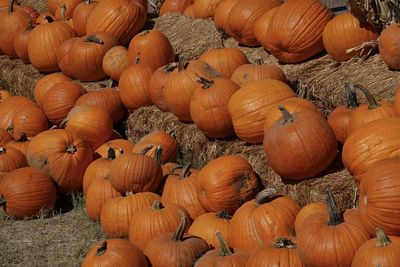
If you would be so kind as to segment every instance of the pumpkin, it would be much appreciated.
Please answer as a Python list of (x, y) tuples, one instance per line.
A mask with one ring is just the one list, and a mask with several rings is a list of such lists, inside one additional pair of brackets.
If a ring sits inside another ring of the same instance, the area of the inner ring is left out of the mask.
[(375, 234), (376, 227), (382, 228), (389, 235), (400, 235), (400, 228), (398, 223), (399, 215), (399, 209), (397, 196), (400, 189), (399, 177), (400, 161), (396, 158), (394, 159), (386, 159), (378, 161), (368, 167), (365, 174), (360, 182), (360, 186), (359, 209), (361, 222), (371, 235)]
[(129, 241), (121, 239), (108, 239), (104, 241), (101, 241), (92, 246), (86, 255), (81, 265), (82, 267), (103, 266), (115, 266), (115, 265), (127, 267), (132, 267), (136, 266), (147, 267), (148, 265), (146, 258), (142, 252), (134, 245), (129, 242)]
[(142, 64), (139, 57), (138, 57), (134, 65), (127, 67), (121, 74), (119, 82), (119, 92), (121, 100), (123, 104), (127, 109), (132, 111), (139, 108), (143, 106), (148, 106), (152, 104), (149, 93), (149, 82), (153, 71), (151, 67), (146, 64)]
[(133, 193), (150, 191), (151, 192), (156, 192), (162, 181), (161, 157), (162, 149), (158, 146), (154, 158), (143, 155), (149, 149), (145, 149), (142, 154), (132, 153), (127, 153), (120, 156), (113, 161), (111, 168), (111, 183), (120, 193), (129, 192), (133, 192)]
[(230, 11), (239, 0), (221, 0), (215, 9), (213, 20), (215, 25), (216, 29), (225, 31), (226, 32), (227, 25), (227, 21)]
[(216, 212), (224, 210), (232, 214), (240, 207), (242, 203), (253, 198), (258, 190), (258, 179), (250, 164), (245, 159), (240, 156), (232, 155), (228, 155), (219, 157), (208, 162), (200, 171), (197, 177), (197, 192), (200, 202), (208, 212)]
[(183, 14), (188, 17), (193, 18), (194, 18), (194, 12), (193, 10), (194, 6), (195, 5), (191, 4), (184, 10)]
[[(298, 248), (298, 252), (301, 260), (305, 266), (313, 267), (316, 266), (350, 266), (357, 249), (370, 238), (368, 233), (363, 227), (359, 219), (343, 219), (338, 212), (332, 194), (328, 191), (327, 205), (328, 205), (329, 218), (328, 222), (324, 212), (313, 214), (306, 218), (300, 226), (300, 229), (296, 233), (296, 237)], [(323, 249), (328, 247), (331, 249)]]
[(27, 106), (18, 111), (13, 118), (10, 125), (8, 129), (12, 134), (13, 138), (17, 140), (20, 139), (23, 133), (28, 137), (32, 137), (48, 129), (49, 125), (47, 118), (43, 111), (36, 105)]
[(383, 119), (381, 118), (396, 117), (397, 115), (393, 103), (386, 101), (377, 101), (369, 91), (369, 90), (359, 84), (353, 84), (354, 88), (361, 90), (366, 97), (369, 104), (362, 104), (355, 108), (353, 112), (351, 113), (349, 121), (349, 125), (347, 129), (347, 134), (350, 135), (364, 125), (376, 120)]
[(282, 4), (282, 0), (244, 0), (240, 1), (237, 1), (230, 11), (226, 22), (227, 24), (227, 31), (229, 34), (231, 36), (241, 44), (248, 46), (256, 46), (259, 44), (255, 36), (254, 32), (254, 28), (256, 20), (265, 12), (273, 8)]
[(378, 33), (373, 28), (361, 24), (360, 21), (349, 12), (345, 12), (336, 16), (327, 23), (323, 31), (323, 40), (324, 46), (328, 54), (336, 61), (345, 61), (354, 57), (370, 54), (374, 47), (370, 47), (366, 46), (359, 50), (352, 49), (363, 44), (378, 39)]
[(228, 108), (228, 103), (230, 98), (239, 88), (239, 86), (229, 79), (225, 78), (219, 78), (217, 77), (212, 80), (208, 80), (198, 76), (196, 80), (202, 84), (201, 89), (197, 89), (192, 96), (190, 103), (190, 113), (193, 120), (197, 127), (208, 137), (216, 138), (227, 137), (234, 135), (234, 131)]
[(174, 231), (180, 223), (181, 219), (181, 212), (185, 215), (187, 222), (184, 231), (185, 233), (189, 227), (191, 222), (184, 209), (175, 205), (163, 205), (159, 200), (155, 200), (151, 207), (144, 208), (132, 214), (132, 218), (136, 219), (131, 220), (129, 227), (129, 241), (134, 244), (143, 251), (151, 240), (162, 234)]
[(400, 237), (396, 236), (387, 236), (381, 228), (376, 228), (376, 238), (371, 239), (362, 244), (357, 251), (353, 259), (351, 267), (379, 266), (398, 266), (400, 263), (400, 258), (397, 256), (400, 255)]
[[(397, 87), (395, 94), (394, 105), (395, 111), (398, 116), (400, 115), (400, 87)], [(0, 91), (1, 93), (1, 89)]]
[(26, 29), (27, 24), (31, 17), (25, 12), (21, 10), (14, 11), (13, 6), (14, 0), (10, 0), (9, 3), (8, 12), (1, 14), (0, 19), (0, 50), (6, 55), (10, 58), (17, 58), (16, 52), (14, 48), (14, 40), (18, 33)]
[(15, 148), (9, 147), (0, 146), (0, 183), (7, 173), (16, 169), (24, 167), (28, 167), (28, 164), (25, 155), (21, 152)]
[(26, 12), (30, 17), (32, 21), (35, 21), (38, 16), (39, 16), (39, 12), (34, 8), (30, 6), (26, 5), (21, 5), (21, 4), (19, 5), (15, 5), (15, 10), (20, 10)]
[(54, 15), (49, 12), (42, 12), (44, 13), (40, 13), (38, 17), (37, 17), (35, 21), (36, 25), (46, 24), (51, 22), (55, 21)]
[(107, 157), (109, 148), (113, 148), (116, 152), (116, 157), (125, 153), (129, 153), (133, 148), (135, 144), (132, 142), (128, 140), (124, 139), (113, 139), (103, 144), (95, 150), (94, 157), (96, 159), (102, 157)]
[[(312, 102), (306, 99), (295, 97), (286, 99), (279, 103), (281, 105), (285, 107), (290, 113), (294, 113), (304, 111), (311, 111), (323, 116), (323, 115), (319, 108)], [(274, 105), (269, 107), (269, 108), (266, 112), (266, 118), (264, 124), (264, 135), (271, 129), (275, 122), (279, 121), (282, 117), (282, 112)]]
[(83, 1), (81, 0), (61, 0), (58, 7), (55, 11), (55, 19), (58, 20), (68, 20), (72, 18), (73, 16), (74, 9)]
[(4, 102), (6, 99), (12, 96), (12, 93), (9, 91), (3, 88), (0, 88), (0, 103)]
[[(231, 47), (229, 48), (217, 48), (211, 49), (202, 54), (198, 59), (207, 63), (212, 67), (222, 74), (225, 78), (230, 78), (233, 72), (240, 66), (249, 63), (249, 61), (244, 53), (238, 48)], [(208, 77), (203, 77), (206, 78)]]
[(13, 148), (18, 150), (23, 154), (24, 154), (26, 158), (27, 154), (27, 150), (30, 143), (31, 138), (28, 139), (25, 133), (22, 133), (20, 138), (16, 140), (13, 140), (9, 142), (4, 146), (8, 148)]
[(313, 214), (327, 211), (327, 207), (325, 203), (321, 202), (314, 202), (316, 203), (311, 203), (306, 205), (300, 209), (300, 210), (296, 216), (295, 223), (295, 232), (296, 232), (301, 229), (300, 228), (301, 225), (306, 218)]
[(229, 248), (228, 244), (221, 233), (222, 232), (216, 231), (215, 235), (218, 240), (220, 248), (209, 251), (200, 258), (195, 262), (194, 267), (225, 267), (245, 267), (247, 261), (249, 257), (248, 253), (239, 249), (233, 249)]
[(296, 63), (301, 62), (311, 57), (316, 55), (324, 50), (322, 35), (325, 26), (333, 16), (325, 4), (318, 0), (301, 0), (299, 1), (287, 1), (280, 6), (272, 17), (267, 29), (265, 42), (260, 44), (266, 49), (275, 57), (280, 61), (286, 63)]
[(169, 13), (183, 13), (188, 6), (192, 4), (192, 0), (164, 0), (160, 8), (160, 13), (159, 11), (160, 16), (162, 16)]
[(301, 261), (297, 251), (297, 245), (289, 239), (285, 238), (280, 238), (278, 237), (273, 244), (260, 249), (250, 255), (249, 259), (245, 267), (259, 267), (278, 266), (297, 267), (301, 267), (305, 266)]
[(142, 63), (147, 65), (154, 71), (158, 68), (166, 64), (174, 61), (175, 55), (174, 50), (170, 42), (166, 36), (161, 32), (155, 29), (144, 31), (138, 34), (133, 37), (129, 44), (128, 53), (128, 60), (131, 64), (135, 62), (136, 58), (139, 57)]
[(285, 73), (283, 72), (281, 68), (275, 65), (268, 64), (264, 64), (262, 59), (260, 58), (255, 60), (254, 64), (245, 64), (240, 66), (232, 73), (231, 80), (233, 81), (241, 87), (253, 82), (256, 81), (268, 79), (274, 79), (279, 80), (286, 83), (287, 81)]
[(128, 55), (128, 49), (123, 46), (114, 46), (107, 51), (103, 58), (102, 64), (103, 70), (110, 78), (118, 82), (122, 73), (129, 64)]
[(113, 198), (107, 201), (104, 205), (102, 209), (100, 218), (101, 226), (103, 231), (107, 237), (119, 237), (123, 238), (128, 237), (129, 231), (129, 226), (135, 217), (131, 217), (134, 213), (151, 206), (156, 200), (160, 200), (160, 196), (154, 193), (150, 192), (142, 192), (134, 194), (129, 192), (124, 196)]
[(127, 0), (102, 0), (94, 9), (88, 17), (86, 25), (86, 33), (88, 35), (100, 32), (106, 32), (115, 36), (119, 41), (119, 45), (127, 45), (134, 35), (138, 33), (143, 27), (147, 18), (147, 5), (144, 6), (145, 1)]
[(13, 118), (19, 110), (25, 108), (25, 107), (34, 106), (34, 105), (33, 101), (23, 96), (11, 96), (2, 102), (0, 106), (0, 128), (5, 129), (6, 129), (11, 125)]
[(287, 84), (277, 80), (269, 79), (268, 80), (258, 81), (242, 87), (232, 95), (228, 103), (228, 110), (231, 117), (234, 129), (236, 134), (240, 139), (252, 144), (263, 143), (264, 132), (263, 128), (267, 112), (270, 107), (272, 107), (286, 99), (297, 96)]
[(48, 90), (54, 85), (60, 82), (67, 81), (71, 81), (71, 79), (63, 74), (61, 73), (53, 73), (44, 76), (38, 80), (37, 81), (34, 88), (33, 93), (36, 104), (41, 108), (43, 108), (43, 103), (45, 99), (45, 96)]
[(111, 137), (112, 133), (113, 126), (113, 122), (111, 117), (109, 113), (105, 110), (96, 106), (86, 105), (82, 104), (74, 107), (70, 111), (64, 123), (66, 129), (75, 132), (83, 137), (90, 145), (94, 151)]
[(205, 19), (209, 17), (213, 17), (215, 12), (215, 10), (218, 5), (221, 1), (222, 0), (195, 0), (193, 4), (193, 10), (194, 18), (200, 18)]
[(162, 111), (168, 111), (168, 108), (165, 100), (164, 93), (164, 89), (167, 78), (170, 73), (177, 67), (177, 63), (170, 63), (160, 67), (155, 71), (153, 73), (150, 80), (148, 89), (152, 103), (159, 109)]
[(379, 44), (378, 46), (380, 55), (384, 62), (390, 69), (399, 70), (400, 68), (400, 48), (397, 41), (399, 37), (400, 25), (399, 23), (394, 23), (394, 24), (387, 26), (381, 33), (379, 37)]
[[(172, 204), (180, 206), (184, 208), (188, 213), (191, 219), (194, 220), (198, 217), (206, 212), (206, 211), (201, 204), (197, 196), (196, 180), (199, 170), (192, 168), (190, 168), (190, 164), (188, 164), (182, 168), (177, 168), (171, 173), (167, 176), (165, 184), (162, 193), (161, 202), (165, 204)], [(180, 173), (177, 171), (181, 169)]]
[(145, 247), (143, 251), (146, 256), (149, 260), (152, 266), (157, 267), (184, 266), (190, 266), (202, 255), (209, 250), (208, 244), (202, 239), (198, 237), (185, 234), (187, 219), (182, 211), (179, 224), (174, 233), (165, 233), (158, 236), (151, 240)]
[(86, 35), (86, 25), (88, 18), (93, 10), (97, 6), (99, 2), (90, 0), (85, 0), (84, 2), (80, 1), (80, 2), (74, 9), (72, 14), (73, 28), (77, 34), (78, 36), (82, 36)]
[(281, 5), (278, 5), (268, 10), (258, 17), (254, 23), (254, 35), (259, 44), (263, 44), (264, 49), (269, 52), (269, 48), (268, 48), (266, 43), (267, 43), (266, 39), (267, 37), (266, 33), (268, 29), (268, 27), (272, 19), (272, 17), (279, 7)]
[(114, 123), (119, 122), (125, 114), (125, 110), (122, 104), (118, 91), (112, 88), (102, 88), (102, 89), (91, 91), (79, 97), (75, 103), (75, 106), (82, 105), (87, 105), (96, 106), (101, 108), (108, 112), (112, 119)]
[(53, 14), (55, 14), (56, 10), (56, 9), (60, 7), (61, 3), (62, 0), (47, 0), (47, 6), (49, 11)]
[(28, 217), (37, 216), (42, 211), (54, 208), (56, 200), (56, 188), (51, 178), (47, 174), (40, 170), (32, 167), (22, 167), (9, 172), (5, 178), (1, 181), (0, 202), (0, 206), (2, 206), (6, 214), (17, 219), (21, 219)]
[(25, 64), (29, 64), (30, 62), (28, 54), (28, 49), (27, 47), (28, 43), (28, 39), (31, 31), (33, 30), (34, 26), (32, 22), (32, 20), (28, 20), (28, 25), (25, 30), (19, 32), (15, 37), (13, 45), (18, 58), (20, 58)]
[(79, 41), (81, 39), (78, 37), (73, 37), (61, 43), (61, 44), (58, 48), (56, 54), (57, 60), (57, 64), (59, 68), (62, 72), (65, 75), (75, 80), (73, 67), (70, 63), (69, 57), (69, 53), (75, 42)]
[(188, 230), (188, 234), (200, 237), (204, 240), (213, 248), (220, 249), (221, 247), (217, 237), (216, 238), (215, 232), (220, 232), (229, 243), (230, 232), (229, 229), (230, 225), (230, 221), (232, 217), (230, 214), (224, 211), (220, 211), (218, 212), (213, 212), (205, 213), (199, 216), (195, 219), (191, 225)]
[(63, 81), (54, 84), (47, 92), (43, 101), (43, 110), (45, 114), (51, 123), (58, 125), (67, 117), (69, 112), (73, 109), (75, 104), (79, 97), (85, 94), (86, 90), (79, 84), (72, 81)]
[(27, 159), (30, 166), (38, 168), (47, 173), (57, 184), (61, 193), (66, 193), (72, 191), (77, 191), (81, 190), (83, 177), (86, 167), (92, 162), (93, 154), (89, 144), (80, 136), (75, 134), (76, 133), (63, 129), (54, 129), (45, 131), (35, 136), (30, 142), (27, 152)]
[(339, 106), (334, 109), (328, 117), (327, 121), (330, 126), (334, 132), (337, 140), (338, 141), (343, 144), (346, 139), (347, 139), (348, 135), (348, 129), (350, 121), (350, 117), (352, 113), (358, 105), (356, 95), (354, 91), (352, 91), (349, 84), (345, 82), (344, 89), (345, 87), (346, 102), (346, 106)]
[(295, 218), (300, 209), (299, 204), (289, 196), (283, 195), (279, 195), (275, 189), (271, 188), (263, 190), (256, 195), (255, 199), (245, 202), (234, 214), (231, 220), (230, 232), (236, 234), (230, 234), (230, 241), (232, 246), (252, 253), (256, 249), (274, 242), (276, 237), (291, 237), (294, 233), (294, 224)]
[(13, 138), (7, 130), (5, 129), (0, 128), (0, 146), (2, 146), (14, 140)]
[(365, 125), (356, 131), (347, 138), (343, 146), (342, 155), (342, 160), (345, 167), (355, 178), (358, 182), (362, 180), (367, 168), (372, 164), (382, 159), (397, 158), (400, 154), (400, 141), (398, 137), (400, 134), (400, 118), (383, 118), (385, 119), (378, 120)]
[(337, 152), (337, 142), (333, 131), (322, 115), (312, 111), (302, 111), (291, 114), (282, 106), (277, 107), (282, 113), (282, 118), (273, 124), (271, 128), (265, 133), (263, 145), (268, 163), (277, 174), (287, 179), (298, 180), (314, 177), (327, 168), (335, 159)]

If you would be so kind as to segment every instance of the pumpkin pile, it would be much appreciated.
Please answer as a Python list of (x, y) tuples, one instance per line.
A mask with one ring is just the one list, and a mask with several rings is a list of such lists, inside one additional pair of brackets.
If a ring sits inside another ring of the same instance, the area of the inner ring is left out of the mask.
[[(239, 48), (220, 48), (207, 51), (197, 59), (189, 60), (176, 53), (168, 38), (161, 31), (146, 28), (148, 5), (147, 0), (106, 0), (98, 1), (48, 0), (48, 12), (39, 15), (33, 8), (21, 6), (10, 0), (8, 5), (0, 5), (0, 51), (12, 59), (19, 58), (46, 75), (36, 82), (33, 100), (20, 96), (13, 96), (5, 89), (0, 89), (0, 204), (7, 215), (16, 219), (31, 218), (54, 208), (56, 200), (71, 192), (83, 191), (88, 218), (100, 224), (108, 239), (91, 247), (81, 266), (226, 266), (361, 266), (370, 263), (397, 267), (399, 245), (400, 153), (400, 88), (393, 102), (379, 101), (363, 85), (345, 82), (342, 87), (348, 106), (338, 107), (326, 118), (311, 101), (297, 96), (279, 65), (265, 64), (261, 59), (251, 62)], [(175, 12), (202, 19), (212, 18), (225, 37), (229, 35), (245, 46), (262, 46), (281, 62), (295, 64), (316, 56), (325, 50), (336, 62), (373, 53), (370, 44), (377, 40), (379, 34), (375, 29), (364, 26), (349, 11), (335, 17), (324, 4), (317, 0), (286, 1), (274, 0), (241, 1), (235, 0), (167, 0), (160, 6), (160, 15)], [(150, 104), (175, 115), (182, 122), (195, 124), (208, 139), (237, 138), (251, 145), (262, 145), (267, 159), (266, 164), (285, 180), (293, 183), (318, 176), (328, 168), (340, 153), (344, 165), (360, 185), (359, 207), (342, 212), (337, 209), (332, 191), (327, 191), (326, 203), (312, 203), (302, 207), (292, 198), (272, 188), (262, 188), (260, 178), (246, 159), (237, 155), (226, 155), (213, 159), (201, 168), (193, 168), (190, 162), (179, 162), (179, 141), (172, 132), (154, 131), (133, 144), (115, 129), (122, 125), (128, 113)], [(391, 68), (398, 52), (390, 42), (398, 26), (392, 25), (382, 31), (378, 49)], [(86, 91), (81, 82), (101, 81), (109, 76), (115, 82), (109, 87)], [(358, 103), (361, 94), (367, 103)]]

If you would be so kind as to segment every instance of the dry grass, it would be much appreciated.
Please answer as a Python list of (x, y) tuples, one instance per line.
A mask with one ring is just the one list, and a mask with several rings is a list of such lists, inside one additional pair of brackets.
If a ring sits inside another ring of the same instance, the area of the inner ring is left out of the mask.
[(15, 220), (6, 217), (5, 213), (1, 209), (0, 214), (0, 242), (1, 246), (0, 255), (0, 266), (27, 266), (31, 267), (38, 266), (80, 266), (80, 263), (90, 247), (97, 241), (104, 239), (104, 236), (98, 223), (91, 222), (88, 217), (84, 206), (82, 194), (77, 194), (61, 201), (57, 209), (48, 213), (41, 214), (38, 218), (23, 220)]

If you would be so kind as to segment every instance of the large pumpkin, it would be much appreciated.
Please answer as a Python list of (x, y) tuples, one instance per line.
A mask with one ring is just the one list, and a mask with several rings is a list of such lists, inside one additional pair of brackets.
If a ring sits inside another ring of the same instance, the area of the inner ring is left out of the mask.
[(326, 5), (318, 0), (301, 0), (297, 1), (287, 1), (281, 5), (272, 17), (267, 30), (265, 43), (260, 44), (273, 54), (279, 61), (287, 63), (295, 63), (303, 61), (311, 57), (316, 55), (324, 50), (322, 35), (325, 26), (332, 17), (332, 15)]

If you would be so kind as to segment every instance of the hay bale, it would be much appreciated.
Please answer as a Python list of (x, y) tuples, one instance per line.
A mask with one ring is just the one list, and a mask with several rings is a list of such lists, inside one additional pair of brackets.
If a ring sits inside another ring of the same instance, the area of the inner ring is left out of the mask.
[(154, 106), (140, 108), (132, 113), (130, 115), (126, 123), (126, 134), (130, 140), (136, 142), (143, 136), (155, 130), (163, 130), (173, 132), (176, 136), (177, 141), (179, 145), (178, 162), (183, 163), (191, 163), (194, 167), (200, 168), (207, 164), (207, 162), (220, 156), (232, 154), (241, 156), (248, 160), (254, 169), (259, 175), (265, 187), (275, 187), (279, 192), (290, 195), (302, 205), (319, 201), (324, 201), (326, 189), (330, 188), (336, 197), (338, 206), (342, 209), (354, 206), (357, 193), (357, 185), (354, 178), (345, 169), (341, 163), (340, 156), (321, 177), (307, 180), (294, 184), (283, 180), (267, 165), (265, 156), (262, 145), (250, 145), (235, 138), (216, 140), (209, 139), (192, 123), (186, 123), (180, 122), (176, 116), (169, 112), (162, 112)]

